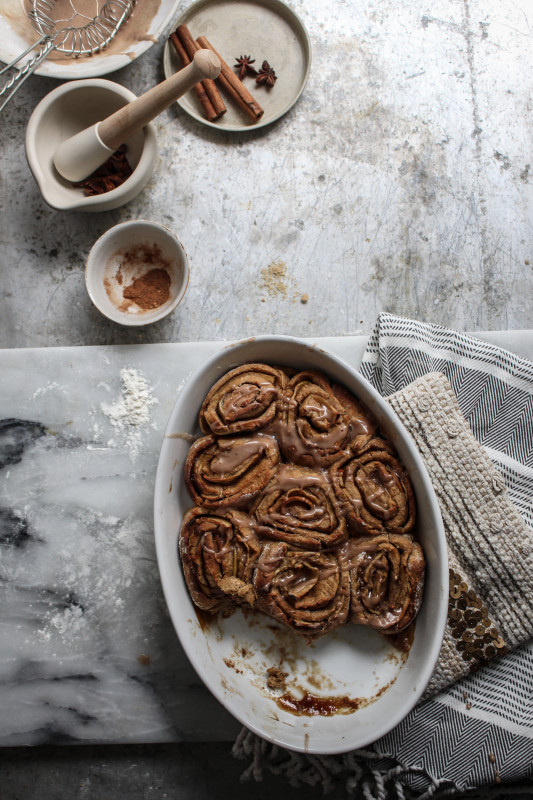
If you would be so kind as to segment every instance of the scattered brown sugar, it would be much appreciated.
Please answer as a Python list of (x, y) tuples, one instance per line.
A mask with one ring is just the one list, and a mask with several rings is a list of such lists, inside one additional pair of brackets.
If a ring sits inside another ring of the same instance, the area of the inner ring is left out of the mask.
[(288, 289), (287, 284), (287, 266), (284, 261), (280, 260), (271, 263), (261, 271), (262, 280), (261, 285), (272, 297), (279, 293), (286, 298)]
[(284, 691), (286, 690), (286, 678), (288, 677), (288, 673), (283, 671), (278, 667), (271, 667), (267, 669), (267, 684), (268, 688), (273, 689), (278, 689)]

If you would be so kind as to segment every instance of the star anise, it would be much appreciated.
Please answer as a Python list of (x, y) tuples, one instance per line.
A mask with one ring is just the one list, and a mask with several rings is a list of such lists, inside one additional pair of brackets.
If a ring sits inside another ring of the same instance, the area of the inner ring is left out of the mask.
[(101, 194), (112, 190), (122, 184), (132, 173), (132, 169), (126, 157), (127, 145), (121, 145), (107, 160), (104, 164), (99, 167), (87, 178), (81, 181), (72, 184), (74, 187), (83, 189), (84, 195), (89, 196)]
[(277, 79), (275, 72), (266, 60), (262, 64), (261, 70), (257, 73), (256, 82), (258, 84), (264, 84), (271, 89)]
[(251, 56), (242, 55), (236, 59), (237, 63), (233, 66), (238, 70), (238, 74), (241, 81), (248, 74), (253, 75), (257, 75), (257, 70), (252, 66), (255, 61)]

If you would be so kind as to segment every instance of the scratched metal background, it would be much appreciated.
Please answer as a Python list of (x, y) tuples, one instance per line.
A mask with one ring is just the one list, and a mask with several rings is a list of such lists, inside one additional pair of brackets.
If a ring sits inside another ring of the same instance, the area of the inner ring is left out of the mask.
[[(118, 211), (96, 215), (66, 214), (49, 209), (42, 200), (24, 159), (24, 138), (27, 121), (36, 103), (57, 84), (54, 80), (32, 77), (1, 119), (0, 180), (0, 347), (18, 347), (234, 338), (268, 332), (315, 336), (370, 331), (380, 310), (467, 330), (533, 328), (532, 131), (532, 1), (521, 0), (289, 0), (309, 31), (313, 48), (313, 68), (303, 97), (287, 116), (264, 131), (241, 134), (218, 134), (196, 123), (175, 107), (156, 120), (160, 154), (153, 181), (137, 199)], [(251, 789), (237, 783), (241, 766), (227, 756), (227, 744), (217, 745), (133, 748), (46, 749), (36, 752), (4, 750), (0, 764), (0, 797), (4, 800), (19, 798), (192, 798), (283, 795), (287, 785), (276, 778)], [(171, 318), (144, 330), (124, 330), (103, 319), (92, 307), (84, 289), (84, 260), (94, 240), (114, 223), (139, 217), (161, 221), (179, 234), (191, 257), (192, 279), (185, 301)], [(110, 77), (140, 93), (162, 79), (162, 41), (138, 61)], [(281, 263), (285, 275), (277, 290), (264, 284), (263, 275), (273, 263)], [(290, 790), (294, 799), (320, 797), (320, 791)], [(347, 796), (341, 787), (331, 797)]]
[[(175, 106), (156, 120), (160, 153), (153, 181), (140, 196), (118, 211), (93, 215), (57, 212), (44, 205), (24, 158), (24, 130), (33, 107), (57, 82), (34, 76), (3, 117), (0, 180), (0, 259), (3, 296), (0, 317), (0, 346), (13, 347), (232, 338), (268, 332), (316, 336), (370, 331), (378, 313), (384, 310), (465, 330), (533, 328), (532, 135), (532, 0), (300, 0), (290, 1), (309, 31), (313, 49), (312, 70), (305, 92), (295, 107), (276, 124), (255, 133), (222, 134), (202, 126)], [(169, 319), (144, 331), (126, 331), (103, 319), (91, 305), (84, 288), (84, 260), (94, 240), (113, 223), (139, 217), (161, 221), (176, 232), (190, 253), (192, 278), (185, 301)], [(132, 65), (110, 76), (139, 93), (162, 79), (162, 42)], [(263, 274), (277, 261), (285, 274), (277, 291), (264, 285)]]

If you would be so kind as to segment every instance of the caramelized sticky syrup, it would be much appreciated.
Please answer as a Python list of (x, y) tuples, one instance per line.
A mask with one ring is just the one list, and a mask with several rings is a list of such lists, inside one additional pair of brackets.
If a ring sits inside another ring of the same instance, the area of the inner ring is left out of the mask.
[(299, 700), (288, 693), (279, 697), (276, 701), (278, 706), (284, 710), (299, 716), (332, 716), (339, 713), (348, 714), (355, 712), (359, 708), (361, 701), (358, 699), (354, 699), (344, 696), (319, 697), (306, 692)]

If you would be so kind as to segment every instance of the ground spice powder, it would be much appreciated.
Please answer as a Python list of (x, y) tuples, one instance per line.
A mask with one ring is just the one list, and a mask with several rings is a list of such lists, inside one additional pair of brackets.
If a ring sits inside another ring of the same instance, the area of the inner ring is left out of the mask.
[(144, 310), (154, 309), (162, 305), (167, 302), (170, 296), (170, 277), (168, 272), (162, 268), (153, 268), (143, 275), (137, 278), (130, 284), (123, 289), (123, 297), (127, 300), (131, 300)]
[(171, 298), (172, 268), (172, 259), (166, 258), (159, 244), (146, 241), (115, 252), (108, 261), (108, 274), (104, 278), (104, 285), (108, 296), (113, 304), (121, 311), (135, 313), (151, 311), (165, 304)]

